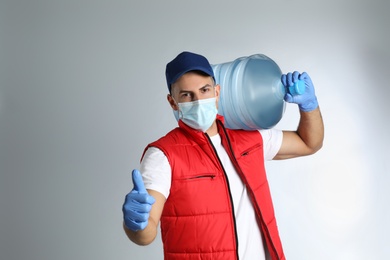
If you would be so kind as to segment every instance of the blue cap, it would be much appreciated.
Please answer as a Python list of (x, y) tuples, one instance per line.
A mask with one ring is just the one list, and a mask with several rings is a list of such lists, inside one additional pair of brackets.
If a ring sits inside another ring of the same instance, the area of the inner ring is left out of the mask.
[(166, 79), (169, 91), (171, 91), (171, 85), (175, 82), (184, 74), (190, 71), (201, 71), (214, 78), (214, 73), (210, 64), (204, 56), (186, 51), (181, 53), (174, 59), (166, 65)]

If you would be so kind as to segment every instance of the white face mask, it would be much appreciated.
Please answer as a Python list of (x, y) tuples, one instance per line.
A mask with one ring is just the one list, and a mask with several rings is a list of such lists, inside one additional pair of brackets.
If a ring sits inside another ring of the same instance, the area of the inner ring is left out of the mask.
[(190, 102), (178, 103), (179, 111), (174, 110), (174, 114), (177, 120), (181, 119), (185, 124), (195, 129), (205, 132), (210, 128), (216, 118), (218, 111), (216, 107), (216, 97), (212, 97), (214, 98), (203, 99)]

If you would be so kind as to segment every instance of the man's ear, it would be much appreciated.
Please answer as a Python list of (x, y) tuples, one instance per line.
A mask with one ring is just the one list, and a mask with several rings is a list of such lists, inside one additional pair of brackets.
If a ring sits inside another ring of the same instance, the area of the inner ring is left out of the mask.
[(220, 86), (218, 83), (217, 85), (215, 85), (216, 96), (219, 100), (220, 92)]
[(220, 95), (220, 86), (218, 83), (215, 87), (216, 99), (216, 106), (218, 110), (218, 106)]
[(167, 97), (167, 99), (169, 103), (173, 110), (178, 110), (178, 107), (176, 103), (171, 94), (168, 94)]

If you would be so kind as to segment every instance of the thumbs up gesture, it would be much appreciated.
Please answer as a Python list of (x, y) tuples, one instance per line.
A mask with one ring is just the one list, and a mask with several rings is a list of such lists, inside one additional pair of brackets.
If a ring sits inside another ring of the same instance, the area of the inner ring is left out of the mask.
[(134, 169), (132, 172), (132, 178), (134, 186), (131, 192), (126, 195), (124, 203), (122, 209), (124, 218), (124, 222), (127, 228), (133, 231), (144, 230), (148, 224), (149, 213), (155, 200), (146, 190), (142, 178), (141, 174), (138, 170)]

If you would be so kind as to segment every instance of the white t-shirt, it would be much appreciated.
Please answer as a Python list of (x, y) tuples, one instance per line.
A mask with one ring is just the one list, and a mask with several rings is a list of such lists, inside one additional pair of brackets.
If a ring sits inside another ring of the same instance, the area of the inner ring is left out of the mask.
[[(210, 138), (215, 148), (222, 163), (229, 180), (230, 190), (232, 195), (236, 221), (238, 239), (239, 259), (268, 259), (266, 251), (264, 246), (260, 229), (258, 225), (253, 207), (248, 193), (245, 186), (236, 171), (224, 148), (221, 143), (221, 139), (218, 133)], [(168, 198), (171, 184), (171, 169), (168, 160), (162, 151), (155, 147), (151, 147), (146, 151), (141, 164), (140, 170), (142, 174), (146, 189), (156, 190)], [(282, 131), (273, 129), (267, 130), (260, 130), (263, 139), (264, 159), (266, 161), (272, 160), (280, 149), (282, 143), (283, 135)], [(253, 232), (253, 230), (258, 230), (258, 232)]]

